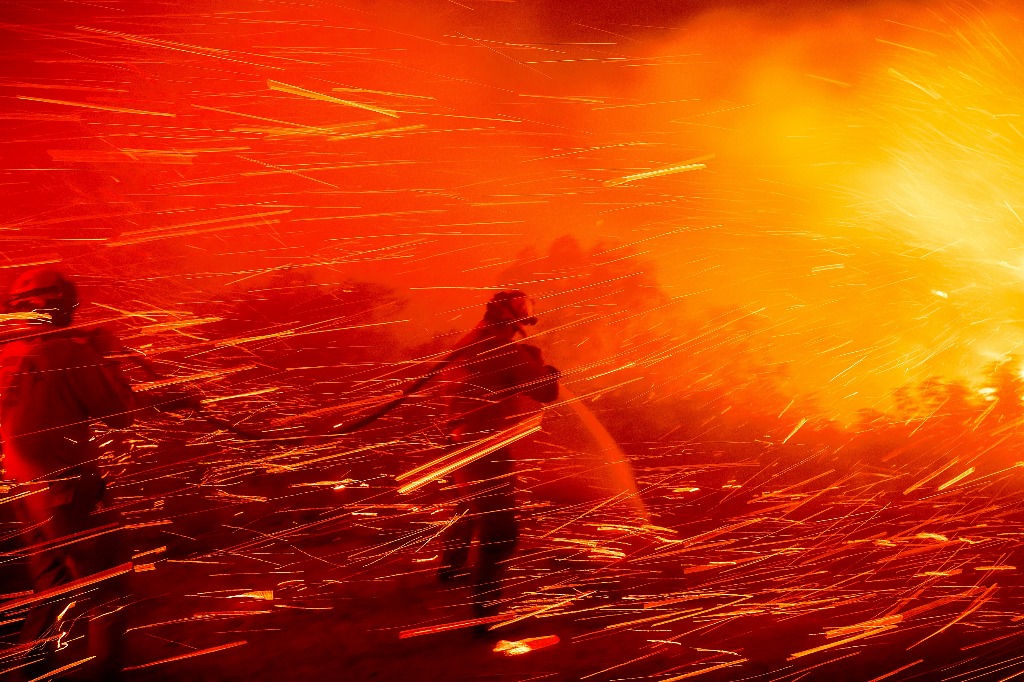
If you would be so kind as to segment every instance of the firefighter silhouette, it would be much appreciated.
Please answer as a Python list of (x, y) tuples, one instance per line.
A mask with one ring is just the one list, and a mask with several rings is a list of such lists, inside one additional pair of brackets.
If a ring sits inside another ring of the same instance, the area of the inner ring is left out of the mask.
[[(536, 324), (532, 300), (521, 290), (497, 292), (488, 303), (483, 320), (457, 345), (451, 361), (441, 373), (442, 390), (446, 398), (448, 437), (453, 444), (478, 442), (484, 445), (537, 412), (540, 403), (557, 399), (559, 374), (555, 368), (544, 364), (540, 349), (521, 341), (526, 335), (525, 326)], [(443, 583), (465, 574), (474, 537), (477, 541), (475, 565), (467, 571), (472, 578), (474, 611), (481, 618), (496, 614), (501, 593), (501, 574), (517, 543), (514, 461), (508, 447), (499, 447), (483, 457), (475, 460), (453, 472), (458, 492), (455, 517), (442, 534), (443, 555), (438, 577)]]
[[(84, 330), (71, 324), (80, 299), (74, 282), (55, 270), (39, 269), (24, 273), (14, 281), (4, 311), (19, 321), (17, 334), (0, 349), (0, 433), (3, 449), (4, 478), (17, 484), (17, 491), (28, 493), (13, 502), (27, 551), (32, 589), (37, 593), (121, 569), (122, 573), (89, 586), (88, 594), (76, 597), (76, 592), (40, 602), (28, 612), (19, 639), (32, 659), (29, 677), (60, 667), (67, 648), (69, 622), (85, 620), (89, 663), (72, 671), (85, 679), (117, 680), (120, 673), (130, 551), (121, 536), (122, 521), (116, 512), (105, 508), (105, 483), (98, 465), (98, 449), (89, 426), (99, 420), (113, 428), (126, 428), (148, 407), (166, 410), (195, 408), (199, 401), (188, 393), (150, 393), (138, 397), (120, 372), (117, 362), (105, 357), (119, 346), (114, 336), (105, 330)], [(67, 605), (76, 598), (87, 608), (82, 614)]]

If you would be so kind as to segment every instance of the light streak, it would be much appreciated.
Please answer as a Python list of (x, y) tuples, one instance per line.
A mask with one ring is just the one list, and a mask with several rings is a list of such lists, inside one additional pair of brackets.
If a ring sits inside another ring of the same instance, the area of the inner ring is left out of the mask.
[(113, 38), (119, 38), (127, 42), (136, 43), (176, 51), (194, 54), (217, 59), (269, 69), (283, 70), (283, 67), (271, 65), (263, 65), (230, 57), (231, 51), (194, 45), (172, 41), (129, 34), (83, 26), (78, 26), (77, 29), (81, 31)]
[[(610, 187), (617, 186), (630, 183), (635, 181), (664, 176), (679, 173), (705, 169), (708, 165), (693, 161), (684, 163), (655, 170), (629, 175), (618, 179), (605, 181), (603, 186)], [(708, 156), (699, 158), (704, 159), (713, 158)]]
[(542, 614), (549, 612), (585, 598), (595, 593), (591, 591), (585, 593), (579, 594), (541, 607), (535, 610), (517, 615), (510, 619), (506, 619), (492, 625), (489, 629), (493, 630), (513, 624), (532, 617), (536, 617)]
[[(263, 227), (274, 223), (276, 221), (266, 219), (290, 213), (292, 209), (279, 209), (281, 210), (259, 212), (245, 215), (194, 221), (171, 226), (146, 228), (121, 232), (121, 239), (107, 242), (107, 246), (121, 246), (142, 243), (148, 241), (173, 237), (190, 236), (225, 230), (240, 229), (246, 227)], [(239, 221), (229, 225), (222, 225), (215, 227), (202, 227), (234, 221)], [(203, 228), (189, 230), (184, 228)]]
[(941, 491), (955, 484), (974, 473), (976, 467), (970, 467), (960, 474), (939, 486), (937, 490)]
[(941, 99), (940, 95), (934, 91), (923, 86), (913, 81), (896, 70), (891, 68), (889, 70), (889, 74), (897, 79), (914, 87), (920, 90), (931, 98), (936, 100)]
[(989, 587), (962, 612), (950, 622), (924, 638), (907, 647), (909, 649), (919, 645), (943, 632), (952, 626), (965, 618), (989, 601), (998, 588), (997, 584)]
[(123, 670), (127, 672), (166, 664), (222, 651), (247, 644), (247, 640), (241, 640), (226, 644), (210, 647), (180, 655), (154, 661), (139, 665), (125, 667)]
[(794, 653), (787, 657), (787, 660), (792, 660), (823, 651), (868, 637), (878, 635), (896, 628), (894, 623), (889, 625), (882, 625), (866, 629), (859, 633), (835, 642), (823, 645)]
[(415, 125), (381, 129), (357, 133), (350, 133), (332, 136), (327, 139), (333, 141), (338, 141), (361, 138), (394, 136), (403, 133), (426, 129), (426, 124), (417, 124)]
[(94, 659), (94, 655), (60, 667), (50, 671), (45, 674), (32, 678), (27, 682), (41, 682), (44, 680), (52, 679), (60, 675), (83, 665)]
[(748, 659), (743, 658), (708, 667), (700, 670), (687, 673), (664, 679), (663, 682), (676, 682), (679, 680), (687, 679), (699, 676), (711, 672), (738, 665), (745, 663)]
[(139, 149), (110, 151), (88, 150), (70, 150), (52, 149), (47, 152), (53, 160), (58, 162), (79, 163), (147, 163), (181, 165), (191, 165), (196, 157), (196, 153), (171, 152), (159, 150), (145, 150)]
[(284, 83), (267, 79), (267, 85), (270, 89), (297, 95), (308, 98), (367, 110), (394, 118), (398, 118), (399, 114), (395, 111), (358, 102), (343, 99), (327, 95)]
[(8, 611), (26, 606), (44, 600), (83, 588), (127, 573), (132, 570), (132, 564), (129, 562), (52, 588), (34, 593), (29, 596), (9, 600), (0, 604), (0, 612)]
[[(13, 263), (0, 263), (0, 269), (26, 269), (46, 265), (55, 264), (61, 262), (60, 257), (56, 257), (48, 259), (27, 262)], [(15, 313), (14, 315), (25, 315), (28, 313)], [(12, 315), (11, 313), (5, 313), (5, 315)]]
[(311, 134), (334, 134), (338, 131), (333, 127), (324, 127), (312, 126), (249, 114), (238, 112), (197, 104), (192, 104), (191, 106), (198, 109), (228, 114), (241, 117), (286, 125), (295, 129), (299, 129), (307, 131)]
[(399, 494), (407, 494), (438, 478), (442, 478), (454, 471), (495, 451), (540, 431), (539, 417), (512, 426), (494, 434), (478, 442), (474, 442), (457, 449), (421, 466), (396, 476), (396, 481), (400, 482), (428, 470), (434, 470), (398, 488)]
[(22, 100), (31, 101), (83, 108), (112, 112), (165, 117), (176, 117), (175, 113), (149, 111), (103, 105), (33, 97), (21, 95), (17, 95), (16, 98)]
[(249, 392), (203, 399), (204, 404), (210, 404), (229, 400), (233, 400), (278, 392), (281, 388), (277, 386), (273, 386), (267, 388), (254, 390)]
[(784, 444), (788, 442), (809, 420), (803, 417), (792, 430), (781, 442)]
[(205, 379), (216, 378), (236, 373), (254, 369), (257, 365), (247, 365), (245, 366), (200, 372), (192, 375), (180, 377), (172, 377), (164, 379), (141, 383), (135, 385), (136, 390), (142, 392), (174, 385), (199, 381)]
[(492, 649), (493, 652), (502, 654), (508, 656), (520, 655), (558, 644), (561, 639), (556, 635), (546, 635), (548, 636), (533, 637), (520, 640), (499, 640)]
[(956, 465), (960, 458), (954, 458), (941, 468), (933, 472), (923, 479), (915, 483), (906, 489), (905, 489), (903, 494), (907, 495), (942, 474), (943, 472)]
[(460, 629), (489, 624), (504, 620), (505, 616), (501, 615), (465, 620), (418, 628), (404, 630), (399, 633), (399, 639), (406, 639), (420, 636), (440, 633)]
[(349, 87), (336, 87), (331, 90), (337, 92), (364, 92), (372, 94), (376, 94), (395, 97), (432, 100), (437, 99), (431, 96), (419, 95), (386, 91), (371, 90), (363, 88)]
[(7, 556), (30, 555), (66, 546), (113, 532), (121, 527), (116, 523), (110, 523), (101, 526), (70, 534), (13, 550), (0, 556)]
[(891, 677), (899, 673), (925, 661), (923, 658), (900, 667), (889, 672), (871, 679), (867, 682), (880, 682), (880, 681)]

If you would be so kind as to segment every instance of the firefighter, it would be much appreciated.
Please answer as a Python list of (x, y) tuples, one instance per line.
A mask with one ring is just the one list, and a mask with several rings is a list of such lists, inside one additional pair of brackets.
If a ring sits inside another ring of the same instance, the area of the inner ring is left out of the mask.
[[(51, 589), (131, 562), (130, 550), (120, 535), (120, 517), (105, 507), (105, 482), (98, 466), (98, 450), (89, 425), (98, 420), (113, 428), (127, 428), (142, 411), (195, 409), (199, 401), (189, 393), (149, 393), (136, 396), (115, 362), (104, 356), (118, 346), (115, 338), (106, 330), (85, 332), (71, 323), (79, 301), (76, 284), (56, 270), (38, 269), (24, 273), (14, 281), (5, 308), (19, 320), (19, 334), (0, 349), (0, 427), (5, 478), (27, 494), (13, 502), (28, 554), (30, 579), (35, 592)], [(81, 616), (58, 600), (44, 600), (28, 613), (21, 632), (21, 643), (37, 656), (28, 670), (49, 672), (57, 663), (57, 650), (67, 649), (67, 622), (77, 618), (86, 619), (89, 663), (72, 671), (89, 679), (116, 680), (120, 675), (127, 573), (90, 585), (87, 611)]]
[[(539, 348), (522, 342), (526, 335), (525, 326), (536, 325), (532, 300), (521, 290), (497, 292), (488, 303), (483, 320), (457, 345), (451, 360), (440, 376), (447, 401), (447, 431), (450, 442), (456, 445), (475, 443), (486, 450), (489, 438), (500, 442), (500, 435), (537, 412), (541, 403), (554, 401), (558, 394), (559, 371), (544, 363)], [(442, 583), (464, 575), (474, 537), (478, 543), (476, 561), (471, 570), (474, 611), (481, 619), (497, 612), (503, 565), (510, 558), (517, 543), (514, 463), (508, 447), (500, 447), (453, 472), (458, 491), (455, 517), (442, 534), (443, 554), (438, 576)]]

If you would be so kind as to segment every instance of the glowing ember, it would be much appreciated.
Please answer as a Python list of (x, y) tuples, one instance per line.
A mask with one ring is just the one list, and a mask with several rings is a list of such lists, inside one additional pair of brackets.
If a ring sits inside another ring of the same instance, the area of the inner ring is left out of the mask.
[(528, 638), (521, 640), (499, 640), (494, 646), (493, 651), (508, 656), (512, 656), (526, 654), (536, 650), (548, 647), (559, 643), (560, 639), (557, 635), (549, 635), (545, 636)]

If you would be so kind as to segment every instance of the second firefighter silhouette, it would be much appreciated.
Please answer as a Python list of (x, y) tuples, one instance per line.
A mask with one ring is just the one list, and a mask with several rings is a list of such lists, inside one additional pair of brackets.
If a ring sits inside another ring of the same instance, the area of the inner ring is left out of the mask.
[(486, 454), (455, 470), (453, 474), (458, 490), (456, 516), (442, 534), (443, 553), (439, 577), (444, 582), (465, 573), (474, 537), (478, 540), (476, 561), (470, 572), (473, 581), (474, 607), (479, 617), (497, 612), (501, 574), (517, 543), (514, 463), (509, 448), (502, 444), (515, 438), (516, 427), (538, 412), (539, 404), (554, 401), (558, 394), (559, 371), (544, 363), (539, 349), (520, 340), (526, 336), (525, 326), (536, 324), (532, 300), (521, 290), (497, 292), (488, 303), (483, 320), (457, 345), (452, 359), (441, 375), (446, 398), (448, 438), (455, 444), (478, 444)]
[[(101, 329), (87, 330), (72, 323), (79, 301), (76, 285), (59, 271), (40, 269), (26, 272), (16, 280), (3, 307), (8, 315), (19, 321), (15, 338), (7, 339), (0, 352), (0, 433), (3, 443), (4, 478), (20, 487), (12, 505), (19, 521), (33, 590), (41, 597), (25, 615), (20, 638), (28, 663), (20, 672), (27, 678), (48, 679), (67, 657), (82, 659), (70, 647), (72, 623), (85, 622), (89, 657), (74, 664), (79, 679), (110, 681), (120, 679), (125, 624), (123, 607), (128, 598), (127, 580), (132, 568), (130, 548), (121, 537), (124, 525), (119, 514), (108, 506), (92, 424), (101, 421), (114, 428), (124, 428), (154, 408), (162, 411), (197, 408), (200, 401), (189, 393), (156, 390), (137, 396), (119, 370), (117, 361), (106, 357), (120, 346), (113, 335)], [(83, 583), (77, 592), (66, 591), (75, 583)]]

